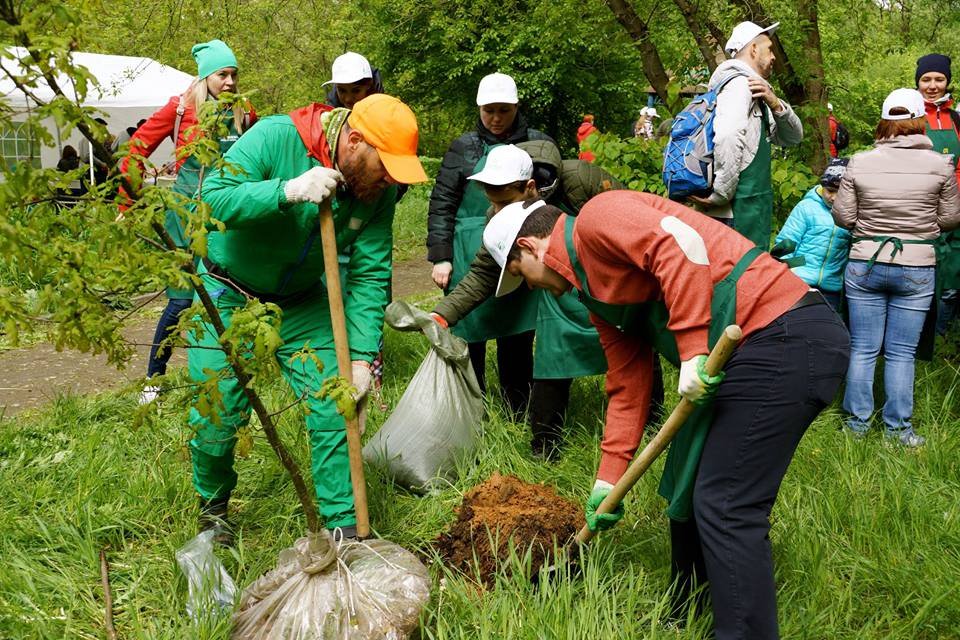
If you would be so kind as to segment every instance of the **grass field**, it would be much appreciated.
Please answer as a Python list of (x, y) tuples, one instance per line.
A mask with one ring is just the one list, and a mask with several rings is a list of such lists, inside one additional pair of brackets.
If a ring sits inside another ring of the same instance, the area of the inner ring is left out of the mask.
[[(108, 549), (117, 623), (121, 638), (228, 638), (226, 623), (195, 628), (185, 613), (186, 585), (174, 561), (174, 551), (195, 534), (196, 503), (183, 444), (187, 436), (179, 411), (164, 408), (157, 425), (132, 430), (133, 390), (91, 397), (62, 398), (44, 410), (0, 421), (0, 638), (103, 638), (103, 609), (97, 552)], [(960, 638), (960, 479), (956, 366), (943, 361), (918, 367), (916, 421), (929, 443), (918, 452), (885, 447), (876, 433), (861, 443), (843, 437), (836, 409), (825, 412), (804, 438), (773, 513), (773, 538), (783, 638)], [(559, 639), (708, 638), (709, 616), (677, 629), (664, 622), (669, 553), (663, 502), (656, 495), (658, 472), (643, 479), (628, 500), (626, 520), (590, 547), (580, 578), (561, 573), (535, 587), (521, 577), (506, 578), (486, 593), (436, 565), (433, 598), (422, 619), (421, 638), (500, 638)], [(463, 460), (456, 483), (437, 495), (421, 498), (396, 488), (371, 471), (368, 477), (373, 527), (380, 535), (412, 549), (428, 550), (430, 541), (452, 520), (463, 491), (497, 470), (555, 486), (561, 494), (584, 501), (597, 463), (603, 396), (600, 379), (584, 379), (574, 385), (569, 443), (559, 464), (541, 463), (529, 456), (525, 426), (505, 420), (494, 403), (485, 422), (477, 459)], [(241, 587), (274, 564), (278, 551), (304, 532), (304, 520), (287, 477), (263, 439), (258, 437), (252, 456), (237, 463), (241, 481), (232, 504), (240, 535), (235, 554), (220, 553)], [(388, 330), (386, 396), (394, 404), (425, 353), (425, 341)], [(283, 414), (282, 429), (302, 461), (308, 454), (299, 415), (292, 411)], [(280, 386), (267, 392), (272, 407), (284, 405), (289, 398)], [(373, 415), (370, 432), (383, 422), (383, 415)]]

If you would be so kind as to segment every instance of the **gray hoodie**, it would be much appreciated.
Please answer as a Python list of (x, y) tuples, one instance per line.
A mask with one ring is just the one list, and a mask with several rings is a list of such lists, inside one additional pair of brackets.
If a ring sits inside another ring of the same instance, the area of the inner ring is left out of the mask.
[[(762, 112), (758, 100), (753, 99), (748, 83), (748, 77), (761, 78), (747, 63), (735, 59), (722, 62), (714, 72), (709, 82), (709, 88), (714, 89), (731, 76), (736, 76), (725, 85), (718, 95), (714, 120), (714, 177), (713, 192), (709, 198), (716, 205), (705, 213), (714, 217), (732, 218), (730, 203), (736, 191), (741, 174), (752, 162), (759, 148)], [(775, 113), (768, 108), (769, 141), (781, 146), (799, 145), (803, 137), (803, 127), (797, 115), (785, 101), (781, 100), (782, 111)]]

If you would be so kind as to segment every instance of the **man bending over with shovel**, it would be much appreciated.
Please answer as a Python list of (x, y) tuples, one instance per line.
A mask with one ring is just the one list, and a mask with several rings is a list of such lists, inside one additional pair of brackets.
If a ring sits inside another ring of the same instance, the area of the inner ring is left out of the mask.
[[(675, 602), (680, 610), (695, 585), (709, 579), (717, 640), (778, 638), (774, 576), (769, 538), (769, 516), (787, 467), (805, 430), (836, 393), (849, 361), (849, 333), (825, 301), (780, 263), (726, 226), (683, 206), (652, 194), (615, 190), (593, 197), (574, 218), (540, 201), (512, 204), (495, 215), (484, 230), (484, 243), (502, 269), (496, 295), (506, 294), (524, 281), (558, 296), (575, 287), (597, 327), (608, 363), (606, 386), (609, 402), (596, 481), (585, 510), (590, 530), (610, 528), (624, 516), (622, 504), (612, 513), (596, 514), (598, 506), (624, 473), (640, 442), (649, 408), (653, 349), (679, 367), (679, 395), (700, 405), (673, 440), (659, 491), (669, 501)], [(726, 326), (739, 323), (745, 338), (719, 376), (711, 377), (705, 371), (706, 356)]]
[[(202, 200), (211, 206), (212, 216), (223, 223), (226, 231), (210, 233), (201, 271), (203, 280), (228, 327), (233, 310), (243, 307), (249, 296), (281, 307), (280, 339), (284, 342), (275, 355), (283, 376), (309, 408), (306, 423), (311, 451), (311, 470), (320, 511), (328, 529), (341, 528), (345, 537), (357, 535), (344, 422), (331, 401), (315, 397), (323, 380), (338, 373), (324, 271), (318, 204), (330, 196), (339, 254), (348, 255), (345, 309), (353, 379), (360, 400), (370, 387), (370, 363), (377, 354), (392, 269), (392, 230), (396, 184), (416, 183), (427, 179), (417, 157), (418, 130), (415, 116), (408, 106), (392, 96), (377, 94), (361, 100), (350, 110), (317, 104), (263, 119), (230, 149), (224, 159), (233, 167), (211, 174), (202, 185)], [(224, 526), (228, 501), (238, 479), (233, 467), (236, 431), (250, 420), (250, 406), (217, 343), (214, 328), (207, 323), (191, 335), (188, 361), (191, 378), (199, 382), (224, 372), (219, 384), (223, 405), (212, 408), (215, 415), (205, 415), (193, 406), (189, 419), (196, 436), (190, 441), (194, 486), (200, 495), (201, 529), (216, 528), (218, 541), (229, 542), (230, 530)], [(322, 371), (311, 361), (290, 360), (307, 342), (322, 363)]]

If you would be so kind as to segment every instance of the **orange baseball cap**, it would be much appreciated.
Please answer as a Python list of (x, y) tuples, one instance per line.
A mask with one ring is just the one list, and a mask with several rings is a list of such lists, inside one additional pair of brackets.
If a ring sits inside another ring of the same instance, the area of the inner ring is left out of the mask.
[(348, 125), (362, 133), (366, 142), (375, 148), (389, 176), (395, 181), (402, 184), (425, 182), (428, 178), (417, 156), (418, 136), (418, 128), (416, 118), (412, 110), (405, 104), (395, 97), (380, 93), (369, 96), (356, 103), (347, 120)]

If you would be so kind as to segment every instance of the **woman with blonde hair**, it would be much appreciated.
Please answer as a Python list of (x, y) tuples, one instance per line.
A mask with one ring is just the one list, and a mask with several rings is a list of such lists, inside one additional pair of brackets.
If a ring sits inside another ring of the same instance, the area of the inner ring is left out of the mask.
[[(128, 155), (121, 161), (121, 171), (130, 187), (138, 188), (143, 168), (142, 160), (150, 156), (167, 137), (171, 138), (177, 149), (175, 162), (177, 177), (172, 188), (175, 192), (188, 197), (193, 197), (201, 181), (205, 167), (197, 158), (185, 152), (184, 148), (201, 135), (198, 116), (201, 109), (208, 102), (216, 102), (222, 93), (237, 93), (238, 65), (233, 51), (220, 39), (194, 45), (191, 52), (198, 66), (198, 75), (183, 94), (171, 97), (168, 103), (152, 115), (131, 137)], [(178, 324), (180, 315), (190, 306), (194, 291), (168, 288), (167, 293), (169, 300), (159, 320), (148, 361), (147, 377), (164, 374), (172, 351), (160, 346)], [(256, 114), (248, 104), (220, 110), (217, 115), (227, 127), (227, 134), (220, 139), (220, 150), (223, 154), (256, 120)], [(175, 211), (168, 209), (164, 226), (178, 247), (185, 248), (189, 245), (182, 222)], [(159, 387), (148, 384), (141, 394), (140, 403), (152, 402), (160, 391)], [(131, 204), (121, 188), (121, 211)], [(131, 161), (140, 166), (140, 171), (131, 171)]]
[(935, 245), (941, 233), (960, 226), (960, 197), (951, 157), (936, 152), (926, 134), (927, 122), (923, 96), (914, 89), (896, 89), (885, 99), (874, 148), (851, 157), (831, 211), (838, 226), (851, 230), (852, 244), (844, 279), (851, 334), (851, 356), (842, 408), (849, 414), (846, 425), (851, 435), (862, 438), (869, 428), (874, 408), (873, 388), (876, 359), (883, 348), (885, 402), (881, 413), (887, 439), (909, 447), (922, 446), (926, 440), (915, 432), (912, 422), (915, 356), (924, 322), (934, 297), (936, 260)]

